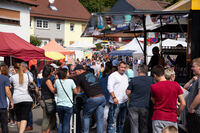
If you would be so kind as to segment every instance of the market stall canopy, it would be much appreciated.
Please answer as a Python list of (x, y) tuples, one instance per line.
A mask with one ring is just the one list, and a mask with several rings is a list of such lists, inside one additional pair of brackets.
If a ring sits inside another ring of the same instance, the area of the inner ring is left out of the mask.
[(113, 56), (133, 56), (133, 55), (135, 51), (133, 50), (118, 50), (110, 52), (110, 54), (108, 55)]
[[(118, 51), (123, 50), (123, 51), (126, 50), (132, 50), (136, 51), (133, 53), (136, 54), (143, 53), (144, 43), (143, 45), (144, 39), (145, 38), (134, 38), (132, 41), (125, 45), (119, 48)], [(162, 47), (164, 48), (171, 47), (175, 47), (179, 44), (180, 44), (184, 47), (187, 47), (187, 43), (183, 41), (181, 41), (170, 39), (166, 39), (162, 41)], [(149, 45), (147, 45), (147, 56), (152, 56), (152, 49), (157, 46), (158, 47), (159, 47), (161, 42), (158, 43)]]
[(116, 50), (134, 50), (136, 54), (137, 53), (143, 53), (143, 48), (144, 44), (140, 42), (139, 41), (138, 39), (134, 38), (132, 41), (127, 44), (123, 46)]
[(66, 57), (64, 55), (58, 52), (47, 52), (49, 51), (45, 52), (45, 56), (51, 59), (56, 60), (64, 59)]
[[(125, 45), (119, 48), (118, 51), (132, 50), (135, 51), (134, 54), (143, 54), (144, 47), (144, 43), (141, 42), (145, 39), (141, 38), (134, 38), (132, 41)], [(147, 55), (150, 56), (152, 55), (152, 48), (156, 46), (159, 46), (159, 44), (154, 44), (150, 46), (147, 46)]]
[(159, 32), (161, 31), (163, 26), (170, 24), (176, 24), (176, 25), (180, 30), (181, 26), (178, 21), (189, 14), (189, 11), (133, 11), (131, 12), (119, 12), (111, 13), (113, 12), (103, 13), (93, 13), (87, 25), (85, 30), (82, 35), (84, 37), (106, 37), (106, 35), (114, 34), (119, 33), (127, 33), (127, 35), (131, 32), (136, 33), (140, 33), (144, 32), (144, 26), (143, 24), (145, 23), (146, 32), (154, 32), (155, 29), (160, 29), (156, 31)]
[(47, 51), (50, 52), (58, 52), (64, 55), (74, 55), (74, 52), (70, 51), (67, 51), (64, 47), (59, 44), (54, 40), (52, 40), (44, 46), (41, 48), (44, 49), (47, 53)]
[(67, 47), (66, 46), (67, 50), (85, 50), (93, 48), (97, 47), (96, 46), (96, 45), (90, 42), (84, 41), (77, 41), (71, 45)]
[(12, 56), (16, 58), (19, 58), (24, 60), (39, 59), (44, 59), (46, 58), (44, 52), (45, 52), (44, 50), (33, 45), (29, 43), (15, 34), (14, 33), (10, 33), (0, 32), (0, 47), (1, 45), (0, 52), (0, 56)]
[(187, 42), (183, 41), (176, 40), (172, 39), (164, 39), (166, 40), (162, 41), (162, 45), (163, 47), (167, 47), (171, 46), (174, 47), (178, 45), (179, 44), (180, 44), (184, 47), (187, 47)]

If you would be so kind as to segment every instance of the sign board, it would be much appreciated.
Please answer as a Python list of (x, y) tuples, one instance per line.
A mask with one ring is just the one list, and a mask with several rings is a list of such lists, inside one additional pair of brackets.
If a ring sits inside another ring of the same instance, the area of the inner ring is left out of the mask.
[(191, 4), (191, 9), (194, 10), (200, 10), (200, 0), (191, 0), (192, 6)]

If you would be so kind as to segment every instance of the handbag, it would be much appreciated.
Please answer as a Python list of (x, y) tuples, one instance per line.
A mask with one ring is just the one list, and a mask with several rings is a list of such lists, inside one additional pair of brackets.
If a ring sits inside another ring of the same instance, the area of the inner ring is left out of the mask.
[(54, 102), (45, 102), (45, 100), (43, 100), (45, 105), (46, 113), (49, 115), (54, 114), (56, 111), (56, 104), (54, 100), (52, 101)]
[(62, 83), (61, 82), (60, 78), (59, 80), (61, 85), (65, 93), (70, 101), (73, 105), (73, 112), (76, 113), (77, 111), (76, 105), (71, 99), (64, 88)]
[(36, 88), (33, 82), (30, 82), (29, 74), (27, 72), (28, 78), (28, 91), (31, 96), (34, 95)]

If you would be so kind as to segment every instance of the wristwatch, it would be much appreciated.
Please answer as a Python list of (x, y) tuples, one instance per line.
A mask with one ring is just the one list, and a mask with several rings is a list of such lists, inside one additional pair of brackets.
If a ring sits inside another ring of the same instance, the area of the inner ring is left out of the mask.
[(112, 97), (113, 101), (116, 97), (114, 97), (116, 96)]

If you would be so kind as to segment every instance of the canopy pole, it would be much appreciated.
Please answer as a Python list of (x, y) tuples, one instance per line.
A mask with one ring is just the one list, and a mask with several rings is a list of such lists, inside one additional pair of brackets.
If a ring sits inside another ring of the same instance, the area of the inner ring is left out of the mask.
[(160, 32), (160, 37), (161, 41), (160, 42), (160, 46), (161, 56), (162, 54), (162, 44), (163, 38), (162, 37), (163, 33), (162, 28), (163, 27), (162, 20), (162, 15), (160, 15), (160, 25), (161, 23)]
[(10, 56), (10, 66), (12, 66), (12, 56)]
[(143, 22), (144, 34), (144, 52), (143, 50), (144, 56), (144, 64), (146, 65), (147, 64), (146, 59), (147, 53), (146, 55), (147, 41), (147, 37), (146, 24), (146, 17), (144, 14), (142, 18)]

